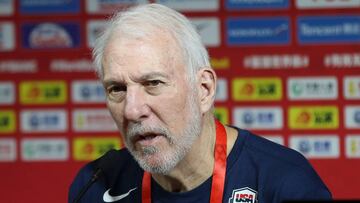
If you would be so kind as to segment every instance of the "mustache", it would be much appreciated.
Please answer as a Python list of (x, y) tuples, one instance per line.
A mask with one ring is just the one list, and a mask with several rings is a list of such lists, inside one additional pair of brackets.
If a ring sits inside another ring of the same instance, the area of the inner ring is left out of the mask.
[(164, 137), (169, 139), (172, 140), (170, 134), (171, 134), (169, 130), (167, 128), (160, 126), (147, 126), (143, 125), (140, 123), (129, 123), (129, 124), (126, 131), (127, 139), (132, 140), (136, 138), (136, 137), (140, 135), (153, 134), (158, 134), (164, 136)]

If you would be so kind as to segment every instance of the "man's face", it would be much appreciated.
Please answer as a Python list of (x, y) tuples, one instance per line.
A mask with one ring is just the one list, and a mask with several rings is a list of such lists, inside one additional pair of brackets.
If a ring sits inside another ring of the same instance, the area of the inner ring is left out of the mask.
[(180, 50), (168, 34), (159, 32), (156, 37), (152, 37), (147, 40), (121, 39), (117, 36), (112, 36), (105, 50), (103, 62), (104, 72), (103, 82), (107, 95), (107, 105), (125, 141), (125, 145), (143, 169), (153, 173), (167, 174), (171, 171), (190, 149), (196, 137), (200, 135), (202, 123), (196, 85), (190, 84), (186, 78), (187, 72), (184, 63), (181, 59)]

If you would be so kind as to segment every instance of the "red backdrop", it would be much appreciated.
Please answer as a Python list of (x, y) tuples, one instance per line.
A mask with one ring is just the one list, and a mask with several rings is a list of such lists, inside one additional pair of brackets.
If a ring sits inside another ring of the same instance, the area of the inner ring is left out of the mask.
[[(165, 1), (191, 18), (202, 36), (212, 58), (212, 64), (221, 80), (216, 102), (216, 114), (223, 122), (245, 128), (300, 151), (308, 158), (333, 193), (334, 198), (344, 199), (359, 198), (360, 142), (360, 4), (359, 0), (265, 1), (261, 3), (242, 1), (209, 0), (197, 5), (195, 1)], [(79, 168), (87, 162), (94, 159), (111, 147), (120, 148), (122, 144), (105, 108), (103, 93), (91, 68), (91, 43), (103, 24), (96, 21), (106, 19), (112, 9), (124, 7), (125, 3), (117, 3), (113, 1), (51, 1), (37, 5), (36, 1), (10, 1), (0, 1), (0, 171), (1, 175), (0, 202), (66, 202), (68, 187)]]

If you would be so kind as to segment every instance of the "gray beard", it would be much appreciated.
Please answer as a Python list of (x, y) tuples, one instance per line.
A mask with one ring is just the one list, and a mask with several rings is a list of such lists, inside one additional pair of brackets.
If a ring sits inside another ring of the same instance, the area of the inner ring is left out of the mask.
[[(201, 114), (199, 108), (196, 106), (195, 97), (191, 96), (188, 100), (188, 104), (191, 112), (186, 120), (187, 121), (183, 131), (178, 135), (172, 135), (167, 128), (159, 126), (160, 127), (152, 127), (142, 126), (141, 123), (133, 123), (128, 126), (128, 129), (126, 134), (125, 145), (143, 170), (147, 171), (150, 173), (162, 174), (164, 175), (169, 174), (172, 169), (181, 161), (190, 150), (196, 138), (200, 136), (202, 123), (201, 118)], [(136, 150), (134, 145), (132, 144), (131, 139), (136, 135), (145, 133), (150, 132), (163, 135), (168, 141), (171, 147), (171, 150), (166, 152), (162, 151), (160, 147), (152, 146), (145, 147), (140, 150)], [(155, 163), (149, 163), (147, 159), (148, 157), (151, 158), (151, 156), (156, 156)]]

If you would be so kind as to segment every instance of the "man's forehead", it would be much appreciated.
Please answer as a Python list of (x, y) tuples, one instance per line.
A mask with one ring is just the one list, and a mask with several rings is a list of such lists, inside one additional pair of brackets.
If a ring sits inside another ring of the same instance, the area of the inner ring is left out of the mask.
[(133, 81), (143, 81), (151, 79), (159, 79), (161, 78), (166, 79), (170, 79), (174, 77), (182, 75), (185, 70), (185, 66), (181, 63), (177, 62), (179, 60), (170, 60), (170, 58), (165, 61), (159, 60), (149, 61), (153, 58), (150, 58), (143, 63), (140, 61), (131, 62), (127, 61), (125, 57), (123, 60), (117, 58), (117, 60), (109, 63), (109, 61), (104, 66), (103, 73), (103, 81), (126, 81), (129, 79)]
[(177, 57), (181, 57), (181, 50), (177, 42), (172, 35), (167, 32), (160, 32), (158, 31), (142, 37), (138, 37), (134, 36), (130, 37), (128, 36), (124, 36), (119, 32), (112, 34), (105, 46), (104, 51), (104, 58), (108, 59), (112, 57), (110, 55), (120, 53), (125, 56), (131, 56), (133, 52), (136, 52), (140, 50), (144, 51), (148, 51), (150, 55), (154, 53), (158, 53), (161, 57), (170, 57), (173, 61)]
[(135, 29), (126, 30), (118, 29), (114, 29), (112, 33), (110, 34), (109, 39), (107, 44), (111, 44), (111, 42), (115, 40), (141, 42), (154, 42), (158, 44), (164, 43), (165, 44), (171, 44), (171, 46), (177, 46), (177, 44), (176, 40), (174, 36), (169, 30), (162, 28), (150, 26), (142, 25), (137, 25), (139, 26)]
[(130, 39), (124, 38), (114, 39), (108, 43), (102, 63), (104, 68), (104, 72), (122, 71), (123, 68), (131, 67), (135, 68), (127, 70), (135, 73), (141, 71), (145, 71), (145, 75), (149, 71), (165, 71), (162, 69), (169, 69), (166, 71), (176, 71), (183, 70), (184, 62), (181, 57), (182, 55), (179, 49), (175, 44), (167, 43), (163, 40), (159, 39), (161, 36), (155, 39), (149, 38), (145, 40), (141, 39)]

